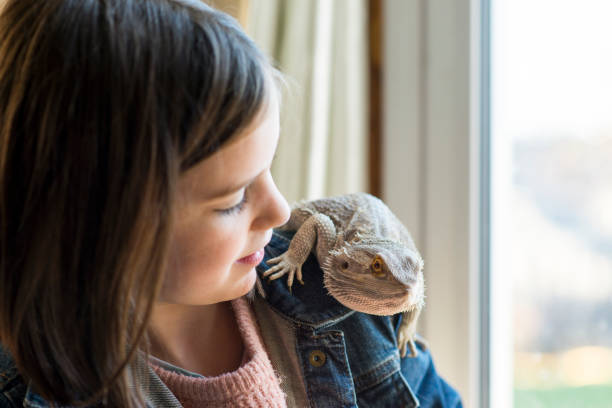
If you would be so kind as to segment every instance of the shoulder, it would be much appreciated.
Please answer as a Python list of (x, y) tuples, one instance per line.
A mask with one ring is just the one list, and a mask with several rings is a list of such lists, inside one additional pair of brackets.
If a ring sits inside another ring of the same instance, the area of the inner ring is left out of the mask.
[(287, 286), (287, 280), (282, 278), (270, 281), (264, 278), (262, 274), (271, 267), (266, 263), (270, 258), (276, 257), (287, 251), (295, 231), (274, 230), (270, 243), (265, 248), (264, 261), (256, 268), (266, 294), (266, 303), (279, 314), (296, 324), (316, 328), (322, 327), (344, 318), (354, 312), (341, 304), (328, 294), (324, 286), (323, 273), (314, 254), (310, 255), (302, 266), (304, 286), (296, 282), (290, 290)]
[(27, 387), (17, 369), (12, 357), (4, 347), (0, 343), (0, 408), (17, 407), (21, 407), (24, 399)]
[(437, 372), (430, 350), (424, 347), (421, 343), (417, 342), (417, 347), (419, 352), (416, 357), (406, 357), (401, 359), (401, 369), (404, 376), (419, 400), (421, 407), (448, 407), (457, 408), (462, 407), (461, 399), (457, 391), (444, 380)]
[[(347, 370), (347, 384), (353, 384), (355, 396), (360, 406), (376, 406), (375, 401), (406, 401), (405, 406), (438, 407), (462, 407), (458, 393), (438, 375), (430, 352), (421, 344), (417, 344), (419, 351), (418, 357), (400, 358), (396, 341), (401, 315), (389, 316), (377, 316), (356, 312), (345, 307), (328, 294), (324, 286), (322, 273), (315, 256), (311, 254), (302, 268), (305, 285), (294, 284), (292, 293), (286, 288), (286, 280), (280, 279), (263, 284), (266, 295), (267, 313), (260, 316), (267, 320), (273, 320), (274, 315), (280, 317), (291, 326), (295, 336), (289, 343), (295, 345), (295, 350), (286, 350), (291, 353), (297, 353), (297, 358), (302, 360), (301, 375), (306, 383), (306, 390), (315, 389), (317, 377), (310, 376), (308, 360), (310, 348), (321, 350), (333, 357), (330, 362), (345, 361), (347, 365), (338, 364), (337, 370), (329, 374), (334, 381), (341, 382), (343, 368)], [(257, 269), (260, 276), (268, 267), (265, 261), (286, 251), (293, 235), (293, 231), (274, 231), (272, 239), (266, 250), (264, 261)], [(286, 329), (274, 333), (287, 333)], [(323, 397), (317, 393), (315, 399)], [(319, 367), (317, 372), (321, 372), (323, 367)]]

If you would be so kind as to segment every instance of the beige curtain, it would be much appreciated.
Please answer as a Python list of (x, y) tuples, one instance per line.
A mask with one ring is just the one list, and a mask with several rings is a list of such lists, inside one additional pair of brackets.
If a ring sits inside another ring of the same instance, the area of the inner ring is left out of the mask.
[(248, 32), (287, 77), (288, 85), (284, 91), (281, 118), (281, 135), (276, 159), (272, 171), (279, 188), (289, 201), (318, 198), (326, 196), (367, 190), (368, 177), (367, 158), (367, 131), (368, 127), (367, 94), (367, 0), (249, 0), (246, 10), (248, 17), (244, 23)]
[(213, 7), (231, 15), (238, 20), (244, 28), (248, 24), (249, 6), (250, 0), (202, 0), (206, 3)]

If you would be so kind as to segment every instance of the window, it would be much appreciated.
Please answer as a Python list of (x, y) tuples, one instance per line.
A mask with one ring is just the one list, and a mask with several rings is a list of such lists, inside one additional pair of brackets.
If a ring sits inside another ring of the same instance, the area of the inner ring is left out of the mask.
[(492, 353), (491, 364), (492, 406), (537, 407), (605, 407), (612, 401), (612, 39), (612, 2), (605, 0), (491, 0), (491, 226), (491, 325)]
[(384, 120), (384, 198), (410, 229), (426, 261), (427, 302), (420, 330), (429, 341), (439, 372), (461, 392), (466, 407), (605, 407), (612, 399), (612, 160), (612, 3), (607, 0), (457, 0), (421, 1), (385, 0)]

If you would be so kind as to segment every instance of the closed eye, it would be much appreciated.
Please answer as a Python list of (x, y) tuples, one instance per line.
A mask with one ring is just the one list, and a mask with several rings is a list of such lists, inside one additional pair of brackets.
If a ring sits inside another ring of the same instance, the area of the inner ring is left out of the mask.
[(236, 205), (226, 209), (215, 210), (218, 212), (223, 215), (230, 215), (235, 214), (241, 212), (244, 208), (244, 207), (248, 200), (248, 197), (245, 190), (242, 200), (237, 204)]

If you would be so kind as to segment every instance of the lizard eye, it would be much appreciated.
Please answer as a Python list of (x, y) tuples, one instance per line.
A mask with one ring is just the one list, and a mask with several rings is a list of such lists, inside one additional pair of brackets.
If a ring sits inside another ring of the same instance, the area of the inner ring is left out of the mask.
[(387, 274), (383, 271), (383, 262), (381, 258), (377, 255), (374, 259), (370, 266), (372, 274), (376, 277), (383, 277)]
[(348, 269), (349, 265), (347, 261), (344, 261), (341, 265), (342, 269)]

